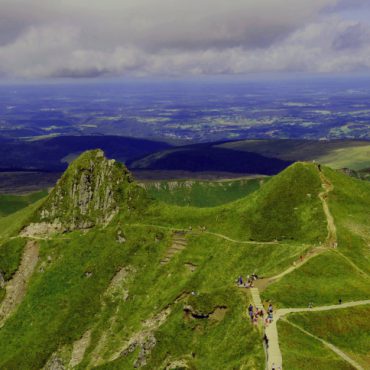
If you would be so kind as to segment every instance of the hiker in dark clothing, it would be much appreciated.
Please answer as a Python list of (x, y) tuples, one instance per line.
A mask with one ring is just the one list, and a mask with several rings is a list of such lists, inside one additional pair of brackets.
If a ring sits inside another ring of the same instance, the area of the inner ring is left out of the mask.
[(239, 286), (243, 285), (243, 281), (242, 276), (239, 276), (238, 281), (238, 285), (241, 285)]
[(338, 304), (341, 305), (342, 303), (342, 299), (339, 299)]
[(263, 340), (265, 344), (266, 348), (268, 348), (268, 344), (269, 342), (268, 338), (266, 334), (264, 334)]
[(273, 307), (272, 304), (269, 304), (268, 311), (270, 313), (274, 312), (273, 311)]
[(249, 313), (252, 312), (253, 312), (253, 306), (251, 303), (248, 308)]

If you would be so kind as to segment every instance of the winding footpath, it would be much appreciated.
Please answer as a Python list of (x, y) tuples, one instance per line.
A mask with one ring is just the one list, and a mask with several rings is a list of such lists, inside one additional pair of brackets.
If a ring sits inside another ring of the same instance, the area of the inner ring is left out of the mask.
[[(334, 305), (324, 306), (312, 308), (290, 308), (280, 309), (274, 312), (274, 318), (273, 322), (266, 327), (265, 332), (266, 335), (269, 340), (269, 346), (267, 352), (267, 369), (271, 370), (275, 364), (276, 367), (280, 366), (282, 369), (282, 357), (279, 345), (278, 337), (277, 324), (279, 320), (292, 313), (309, 312), (314, 312), (334, 310), (341, 309), (370, 304), (370, 300), (361, 300), (363, 301), (350, 302), (344, 303), (340, 305)], [(333, 352), (335, 352), (352, 365), (355, 363), (352, 359), (348, 361), (349, 357), (341, 351), (332, 345), (330, 345), (327, 342), (329, 348), (333, 350), (333, 347), (337, 349)], [(360, 365), (356, 364), (356, 369), (362, 369)], [(317, 337), (319, 341), (327, 343), (326, 342)], [(288, 323), (294, 326), (289, 320)], [(303, 331), (304, 329), (299, 328)]]
[[(280, 309), (274, 312), (274, 320), (265, 329), (265, 333), (268, 339), (266, 370), (283, 368), (283, 361), (278, 338), (277, 322), (281, 319), (286, 321), (306, 334), (318, 340), (355, 368), (360, 370), (363, 368), (342, 351), (331, 344), (315, 336), (284, 318), (291, 313), (306, 312), (313, 312), (334, 310), (370, 304), (370, 300), (362, 300), (364, 301), (349, 302), (338, 305), (324, 306), (312, 308), (288, 308)], [(329, 251), (335, 251), (348, 261), (358, 271), (365, 274), (363, 271), (344, 255), (337, 251), (337, 232), (333, 217), (328, 206), (328, 197), (330, 192), (335, 188), (320, 170), (319, 172), (320, 177), (322, 184), (323, 190), (319, 195), (327, 221), (327, 228), (328, 234), (324, 245), (313, 249), (306, 255), (304, 259), (297, 262), (281, 273), (265, 280), (265, 285), (276, 281), (298, 268), (311, 259), (319, 254)], [(253, 302), (258, 308), (261, 304), (261, 300), (258, 288), (254, 288), (251, 292)]]
[(184, 228), (176, 228), (168, 226), (159, 225), (151, 224), (141, 224), (137, 223), (135, 224), (127, 224), (124, 226), (133, 227), (151, 227), (156, 228), (163, 229), (175, 232), (185, 232), (195, 234), (206, 234), (218, 237), (219, 238), (235, 243), (241, 244), (262, 245), (275, 245), (279, 243), (276, 241), (269, 241), (265, 242), (257, 241), (251, 241), (239, 240), (233, 239), (223, 234), (212, 232), (205, 230), (196, 231), (183, 229)]
[(326, 242), (327, 247), (337, 247), (337, 232), (333, 217), (331, 213), (329, 208), (328, 201), (329, 193), (334, 190), (334, 186), (324, 175), (320, 170), (319, 175), (322, 183), (323, 191), (319, 195), (327, 221), (327, 228), (328, 232)]

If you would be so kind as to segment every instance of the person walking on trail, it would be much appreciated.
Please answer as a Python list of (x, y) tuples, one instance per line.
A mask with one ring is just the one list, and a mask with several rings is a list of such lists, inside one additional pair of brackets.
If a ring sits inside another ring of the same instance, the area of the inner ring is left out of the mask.
[(342, 299), (340, 298), (338, 302), (339, 305), (343, 304), (342, 303)]
[(251, 313), (252, 312), (253, 314), (253, 306), (251, 303), (248, 308), (249, 313)]
[(265, 344), (266, 348), (268, 348), (269, 339), (268, 338), (266, 334), (266, 332), (263, 337), (263, 340)]
[(239, 276), (238, 280), (238, 284), (239, 286), (243, 285), (243, 281), (242, 276)]
[(274, 313), (270, 312), (268, 314), (268, 320), (270, 324), (273, 320), (273, 314)]
[(271, 303), (270, 302), (268, 309), (268, 313), (273, 313), (273, 307)]

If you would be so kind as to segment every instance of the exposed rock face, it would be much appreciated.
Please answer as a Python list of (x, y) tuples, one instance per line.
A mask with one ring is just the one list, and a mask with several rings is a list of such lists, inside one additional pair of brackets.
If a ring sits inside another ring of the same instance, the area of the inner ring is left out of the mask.
[(65, 370), (65, 367), (61, 358), (58, 357), (57, 354), (54, 353), (50, 358), (45, 366), (44, 366), (43, 370)]
[(72, 163), (52, 191), (43, 205), (38, 212), (37, 221), (23, 230), (23, 234), (32, 235), (48, 234), (54, 232), (70, 231), (78, 229), (88, 229), (95, 226), (108, 224), (118, 212), (124, 200), (130, 198), (129, 190), (133, 185), (133, 178), (125, 166), (113, 160), (108, 160), (101, 150), (93, 150), (84, 153)]

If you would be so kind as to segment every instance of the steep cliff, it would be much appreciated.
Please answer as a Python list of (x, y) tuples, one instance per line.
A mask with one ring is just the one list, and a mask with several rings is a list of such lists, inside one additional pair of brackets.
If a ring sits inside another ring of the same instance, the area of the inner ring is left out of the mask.
[(123, 164), (106, 158), (101, 150), (93, 150), (84, 153), (72, 163), (58, 182), (36, 214), (36, 218), (33, 223), (23, 230), (23, 234), (41, 234), (64, 231), (70, 231), (78, 229), (86, 229), (96, 226), (107, 225), (124, 205), (128, 210), (134, 196), (138, 192), (142, 192), (134, 182), (130, 173)]

